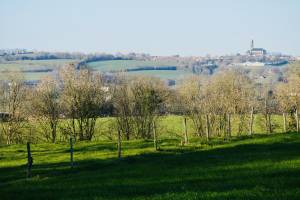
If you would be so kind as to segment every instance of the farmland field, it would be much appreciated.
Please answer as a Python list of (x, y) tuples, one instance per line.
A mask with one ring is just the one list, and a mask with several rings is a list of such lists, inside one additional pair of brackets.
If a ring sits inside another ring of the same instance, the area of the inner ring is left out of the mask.
[(130, 60), (113, 60), (111, 61), (100, 61), (92, 62), (88, 63), (88, 67), (95, 70), (103, 72), (120, 71), (127, 69), (130, 69), (139, 67), (158, 66), (176, 66), (179, 64), (175, 62), (162, 62), (150, 61)]
[(128, 72), (128, 75), (135, 76), (141, 75), (144, 76), (148, 76), (155, 77), (163, 79), (181, 79), (192, 75), (192, 73), (188, 71), (182, 70), (145, 70), (143, 71), (136, 71)]
[(30, 80), (38, 80), (48, 75), (51, 75), (51, 72), (32, 72), (35, 70), (43, 70), (47, 69), (54, 70), (65, 65), (65, 64), (76, 61), (77, 60), (67, 59), (53, 59), (49, 60), (30, 60), (10, 61), (0, 63), (0, 72), (11, 71), (9, 72), (21, 71), (25, 71), (24, 73), (25, 79)]
[(0, 64), (0, 71), (9, 70), (9, 71), (24, 70), (34, 69), (38, 68), (39, 69), (48, 68), (53, 69), (61, 66), (68, 63), (75, 61), (76, 60), (68, 59), (53, 59), (49, 60), (27, 60), (13, 61), (9, 61), (1, 63)]
[[(71, 59), (55, 59), (51, 60), (31, 60), (9, 61), (0, 64), (0, 72), (11, 71), (9, 72), (19, 71), (23, 71), (26, 80), (38, 80), (48, 75), (54, 74), (51, 71), (47, 72), (43, 72), (39, 71), (33, 72), (35, 70), (55, 70), (63, 66), (68, 63), (76, 61)], [(87, 64), (88, 68), (102, 73), (109, 72), (119, 72), (124, 71), (127, 69), (134, 69), (138, 67), (152, 67), (154, 66), (159, 67), (172, 66), (176, 66), (179, 64), (175, 62), (150, 61), (128, 60), (113, 60), (111, 61), (101, 61), (91, 62)], [(140, 75), (157, 77), (163, 79), (172, 79), (176, 80), (184, 78), (192, 75), (191, 71), (179, 69), (177, 70), (146, 70), (126, 72), (126, 74), (136, 76)]]
[[(127, 60), (115, 60), (111, 61), (100, 61), (88, 63), (88, 67), (96, 71), (105, 72), (119, 72), (124, 71), (128, 69), (134, 69), (140, 67), (149, 67), (156, 66), (154, 67), (174, 66), (178, 66), (178, 63), (174, 62), (149, 61)], [(126, 74), (131, 75), (137, 76), (139, 75), (157, 77), (163, 79), (172, 79), (177, 80), (192, 75), (192, 72), (187, 70), (178, 69), (176, 70), (148, 70), (134, 71), (126, 72)]]

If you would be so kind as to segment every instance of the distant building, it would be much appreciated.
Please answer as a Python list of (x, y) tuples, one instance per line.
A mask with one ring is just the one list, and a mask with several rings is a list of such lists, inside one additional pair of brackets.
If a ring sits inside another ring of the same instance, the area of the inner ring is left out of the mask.
[(265, 49), (261, 48), (255, 48), (254, 46), (254, 42), (252, 39), (251, 44), (251, 46), (249, 51), (248, 52), (249, 55), (254, 56), (263, 56), (267, 54), (267, 51)]

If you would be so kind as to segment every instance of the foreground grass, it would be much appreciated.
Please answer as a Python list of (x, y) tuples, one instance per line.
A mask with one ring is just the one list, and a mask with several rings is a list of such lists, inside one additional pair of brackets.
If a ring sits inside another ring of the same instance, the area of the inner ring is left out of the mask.
[(25, 145), (0, 146), (0, 199), (146, 199), (290, 199), (300, 199), (300, 134), (290, 133), (289, 134), (257, 135), (250, 138), (241, 138), (228, 141), (215, 139), (208, 146), (197, 139), (193, 139), (190, 145), (185, 147), (179, 147), (179, 140), (173, 139), (165, 139), (160, 142), (161, 151), (154, 152), (152, 141), (136, 141), (124, 142), (124, 156), (121, 160), (116, 159), (116, 144), (112, 142), (81, 142), (75, 144), (75, 157), (76, 165), (74, 169), (69, 168), (68, 144), (37, 144), (32, 146), (34, 162), (33, 171), (33, 178), (26, 180), (26, 149)]

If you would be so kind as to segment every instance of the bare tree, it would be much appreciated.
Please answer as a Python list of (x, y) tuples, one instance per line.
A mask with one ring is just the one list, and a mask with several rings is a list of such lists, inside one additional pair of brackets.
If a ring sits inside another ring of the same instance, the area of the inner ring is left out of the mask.
[(162, 110), (168, 94), (167, 90), (163, 82), (157, 79), (142, 77), (136, 79), (132, 81), (130, 88), (132, 96), (132, 100), (133, 105), (132, 110), (132, 117), (135, 129), (136, 137), (145, 138), (150, 138), (153, 134), (153, 121), (157, 120), (159, 115)]
[(97, 119), (100, 115), (101, 109), (105, 100), (105, 93), (107, 88), (103, 86), (100, 75), (95, 74), (85, 69), (81, 70), (76, 70), (75, 65), (71, 65), (64, 68), (60, 73), (62, 87), (62, 91), (61, 98), (62, 104), (66, 117), (69, 119), (67, 125), (68, 130), (71, 132), (81, 140), (91, 140), (93, 137), (96, 123)]
[[(183, 113), (189, 117), (192, 121), (194, 127), (196, 131), (196, 135), (201, 136), (203, 136), (205, 127), (203, 120), (204, 114), (203, 110), (204, 108), (204, 100), (203, 102), (204, 95), (205, 85), (201, 78), (196, 76), (187, 80), (178, 88), (178, 92), (180, 96), (180, 100), (183, 108)], [(184, 125), (184, 137), (186, 134), (186, 120), (185, 118)]]
[(272, 122), (272, 115), (276, 113), (276, 107), (277, 102), (275, 97), (273, 89), (273, 85), (269, 84), (263, 84), (265, 85), (261, 85), (257, 88), (259, 92), (258, 100), (259, 104), (259, 108), (263, 116), (263, 120), (265, 129), (267, 133), (272, 133), (274, 128), (274, 124)]
[(1, 89), (2, 93), (1, 98), (1, 106), (4, 113), (8, 113), (6, 119), (1, 123), (1, 127), (4, 134), (6, 138), (6, 143), (11, 144), (14, 142), (19, 143), (23, 141), (22, 130), (25, 126), (25, 122), (26, 118), (24, 110), (25, 110), (26, 94), (26, 87), (25, 87), (22, 74), (16, 72), (16, 73), (12, 74), (10, 73), (6, 73), (1, 82)]
[(288, 128), (287, 127), (287, 114), (290, 113), (294, 115), (296, 128), (297, 132), (299, 132), (299, 126), (298, 111), (300, 108), (300, 79), (298, 76), (294, 75), (290, 75), (288, 78), (288, 82), (286, 83), (282, 83), (278, 84), (275, 91), (275, 95), (279, 104), (279, 108), (280, 110), (283, 114), (283, 128), (284, 132), (286, 132)]
[(43, 79), (39, 85), (35, 89), (33, 93), (32, 100), (32, 105), (31, 109), (33, 116), (37, 121), (42, 128), (44, 137), (48, 140), (50, 139), (54, 144), (57, 136), (57, 128), (59, 120), (60, 108), (61, 108), (59, 98), (60, 93), (59, 88), (57, 81), (50, 77), (46, 77), (48, 78)]
[(132, 112), (133, 106), (132, 97), (129, 85), (128, 84), (124, 79), (123, 82), (117, 85), (113, 93), (113, 99), (115, 110), (117, 124), (118, 128), (125, 136), (128, 141), (130, 138), (130, 133), (132, 133), (133, 129), (133, 123)]

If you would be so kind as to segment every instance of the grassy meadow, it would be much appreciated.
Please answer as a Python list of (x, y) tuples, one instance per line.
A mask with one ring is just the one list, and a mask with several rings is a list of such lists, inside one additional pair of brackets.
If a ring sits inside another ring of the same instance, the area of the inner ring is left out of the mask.
[[(0, 73), (3, 72), (8, 71), (12, 72), (21, 71), (31, 70), (50, 69), (55, 70), (69, 63), (77, 60), (69, 59), (51, 59), (49, 60), (26, 60), (12, 61), (8, 61), (0, 63)], [(52, 72), (25, 72), (24, 75), (26, 80), (39, 80), (44, 77), (52, 74), (50, 73)]]
[[(129, 60), (113, 60), (109, 61), (101, 61), (91, 62), (87, 64), (88, 68), (97, 71), (105, 73), (106, 72), (118, 72), (123, 71), (126, 69), (133, 69), (138, 67), (167, 66), (176, 66), (179, 64), (175, 62), (165, 61), (151, 61)], [(9, 72), (32, 70), (36, 70), (47, 69), (56, 70), (68, 63), (77, 61), (78, 60), (66, 59), (53, 59), (49, 60), (28, 60), (12, 61), (8, 61), (0, 63), (0, 72), (11, 71)], [(150, 70), (136, 71), (126, 72), (127, 75), (137, 76), (139, 75), (150, 76), (159, 78), (164, 79), (170, 79), (177, 80), (192, 75), (192, 71), (183, 70)], [(33, 72), (25, 72), (24, 75), (26, 80), (39, 80), (42, 78), (52, 74), (52, 72)]]
[[(158, 139), (174, 139), (183, 140), (183, 116), (173, 115), (167, 115), (159, 117), (156, 124), (157, 130), (157, 135)], [(97, 120), (95, 128), (95, 134), (93, 140), (96, 141), (111, 141), (117, 139), (117, 131), (114, 117), (104, 117)], [(34, 121), (28, 124), (28, 126), (25, 126), (24, 133), (31, 141), (35, 143), (40, 142), (37, 140), (43, 140), (42, 136), (41, 136), (44, 130), (38, 122)], [(261, 115), (255, 115), (254, 120), (253, 132), (257, 134), (267, 134), (264, 126), (263, 120)], [(282, 116), (276, 115), (272, 115), (272, 125), (274, 133), (283, 133), (283, 122)], [(191, 119), (187, 118), (187, 131), (190, 138), (196, 137), (196, 131), (193, 124)], [(238, 127), (238, 121), (237, 117), (232, 116), (232, 135), (237, 137)], [(66, 120), (61, 120), (58, 127), (57, 132), (58, 136), (57, 137), (59, 141), (63, 141), (64, 139), (61, 128), (65, 126)], [(248, 135), (248, 130), (243, 130), (242, 135)], [(288, 123), (290, 120), (288, 117)]]
[[(191, 139), (189, 145), (181, 146), (182, 134), (182, 117), (172, 115), (161, 118), (158, 124), (159, 151), (154, 151), (153, 140), (137, 140), (123, 141), (122, 146), (123, 150), (121, 159), (117, 159), (117, 146), (114, 129), (113, 118), (103, 118), (98, 121), (95, 140), (88, 142), (77, 141), (74, 145), (74, 153), (75, 167), (71, 170), (70, 165), (69, 143), (61, 141), (54, 144), (40, 142), (31, 144), (31, 148), (33, 160), (32, 178), (26, 180), (26, 173), (27, 153), (25, 144), (7, 145), (0, 146), (0, 188), (1, 200), (12, 199), (122, 199), (237, 199), (300, 199), (300, 133), (280, 133), (281, 116), (274, 116), (274, 123), (278, 126), (274, 134), (262, 134), (263, 130), (259, 124), (260, 117), (256, 117), (254, 135), (250, 137), (245, 135), (238, 137), (234, 136), (230, 139), (214, 138), (207, 144), (204, 140), (194, 136), (191, 121), (188, 121), (188, 131)], [(237, 128), (233, 122), (233, 133)]]
[(300, 134), (294, 133), (285, 134), (257, 135), (250, 137), (234, 138), (226, 141), (214, 138), (208, 145), (194, 138), (188, 146), (181, 147), (177, 139), (165, 139), (160, 141), (160, 151), (154, 151), (152, 140), (136, 140), (123, 143), (123, 159), (117, 159), (117, 149), (116, 142), (77, 142), (74, 146), (75, 167), (71, 169), (69, 163), (69, 147), (67, 143), (49, 144), (32, 144), (31, 148), (34, 161), (31, 179), (26, 179), (26, 145), (0, 146), (0, 192), (2, 200), (11, 199), (117, 199), (207, 199), (300, 199), (300, 156), (299, 152), (300, 146)]
[(120, 71), (127, 69), (133, 69), (139, 67), (161, 66), (176, 66), (179, 64), (175, 62), (152, 61), (132, 60), (111, 60), (109, 61), (99, 61), (91, 62), (87, 64), (89, 68), (99, 71), (103, 72)]
[[(105, 72), (118, 72), (123, 71), (127, 69), (134, 69), (140, 67), (164, 66), (178, 66), (178, 63), (174, 62), (166, 61), (153, 61), (131, 60), (113, 60), (111, 61), (101, 61), (91, 62), (87, 64), (88, 67), (96, 71)], [(187, 70), (179, 69), (177, 70), (148, 70), (134, 71), (126, 72), (126, 74), (134, 76), (138, 76), (139, 75), (155, 77), (163, 79), (171, 79), (176, 80), (181, 79), (187, 76), (191, 76), (192, 72)]]

